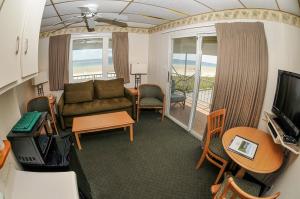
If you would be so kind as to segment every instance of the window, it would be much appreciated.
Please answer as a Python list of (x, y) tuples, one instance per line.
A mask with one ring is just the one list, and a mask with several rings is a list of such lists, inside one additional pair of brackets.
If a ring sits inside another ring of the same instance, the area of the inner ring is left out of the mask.
[(91, 37), (87, 36), (85, 37), (81, 36), (81, 37), (76, 36), (72, 38), (71, 43), (70, 64), (69, 76), (71, 82), (77, 82), (89, 80), (94, 79), (110, 79), (115, 78), (115, 74), (113, 65), (112, 52), (112, 40), (109, 36), (101, 37)]

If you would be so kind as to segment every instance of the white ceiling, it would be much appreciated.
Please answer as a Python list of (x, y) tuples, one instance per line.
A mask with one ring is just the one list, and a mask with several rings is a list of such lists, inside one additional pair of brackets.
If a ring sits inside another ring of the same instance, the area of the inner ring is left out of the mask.
[[(111, 19), (115, 19), (116, 13), (128, 19), (123, 22), (127, 22), (129, 27), (137, 27), (148, 28), (174, 20), (198, 14), (229, 9), (242, 8), (260, 8), (278, 10), (300, 16), (300, 0), (47, 0), (43, 16), (41, 27), (41, 32), (50, 31), (63, 27), (62, 25), (52, 26), (54, 24), (72, 17), (80, 15), (80, 11), (77, 7), (89, 5), (97, 5), (98, 9), (98, 13), (102, 13), (102, 16)], [(85, 26), (82, 22), (81, 24), (75, 24), (68, 27), (72, 27)], [(73, 19), (64, 24), (71, 22), (75, 22), (79, 19)], [(96, 23), (96, 25), (106, 25), (102, 23)]]

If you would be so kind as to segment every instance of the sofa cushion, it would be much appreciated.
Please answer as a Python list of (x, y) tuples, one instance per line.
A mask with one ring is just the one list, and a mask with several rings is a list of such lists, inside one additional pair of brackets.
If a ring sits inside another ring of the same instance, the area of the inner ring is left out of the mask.
[(94, 83), (95, 94), (96, 98), (100, 99), (104, 99), (118, 97), (124, 97), (124, 80), (121, 78), (117, 79), (111, 80), (95, 80)]
[(65, 103), (68, 104), (85, 102), (89, 102), (93, 100), (94, 96), (93, 83), (92, 81), (88, 81), (88, 82), (79, 83), (67, 84), (64, 85), (64, 89)]
[(63, 109), (63, 116), (71, 116), (88, 114), (101, 112), (104, 111), (116, 110), (124, 108), (131, 107), (132, 105), (131, 101), (124, 97), (120, 97), (122, 98), (101, 99), (101, 100), (96, 99), (91, 102), (86, 102), (74, 104), (65, 104), (64, 108)]

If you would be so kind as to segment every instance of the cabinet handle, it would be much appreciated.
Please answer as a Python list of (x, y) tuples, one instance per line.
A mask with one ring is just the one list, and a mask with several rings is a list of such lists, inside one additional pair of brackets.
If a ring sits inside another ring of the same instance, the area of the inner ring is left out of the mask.
[(19, 43), (20, 39), (18, 35), (16, 41), (16, 50), (15, 54), (18, 55), (19, 51)]
[(25, 56), (27, 54), (29, 46), (28, 45), (28, 39), (25, 40), (26, 48), (26, 49), (24, 53), (25, 53)]

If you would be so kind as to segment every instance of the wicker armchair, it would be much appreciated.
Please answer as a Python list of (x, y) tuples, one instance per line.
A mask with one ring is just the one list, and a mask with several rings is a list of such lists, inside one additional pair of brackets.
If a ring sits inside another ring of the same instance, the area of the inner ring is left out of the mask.
[(184, 109), (185, 105), (186, 97), (186, 92), (176, 89), (176, 84), (174, 80), (172, 80), (171, 89), (171, 100), (170, 102), (174, 104), (181, 103)]

